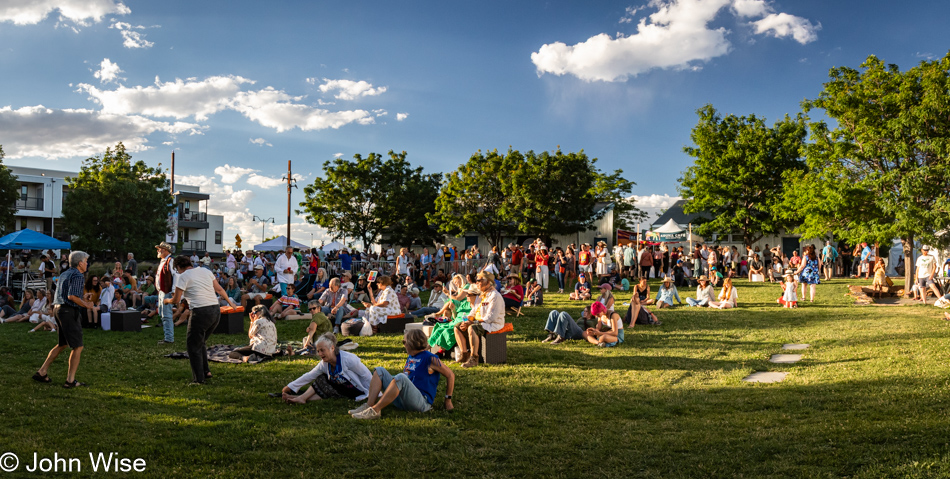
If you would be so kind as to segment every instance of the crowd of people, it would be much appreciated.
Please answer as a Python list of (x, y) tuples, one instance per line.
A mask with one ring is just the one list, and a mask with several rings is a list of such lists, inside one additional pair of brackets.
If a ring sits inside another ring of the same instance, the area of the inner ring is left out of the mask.
[[(518, 316), (523, 308), (544, 305), (544, 292), (553, 292), (552, 275), (557, 282), (557, 291), (584, 305), (578, 318), (563, 310), (548, 311), (543, 343), (555, 345), (578, 339), (607, 349), (625, 343), (624, 330), (639, 325), (661, 325), (655, 310), (684, 306), (729, 309), (740, 307), (735, 278), (782, 283), (778, 304), (792, 309), (807, 297), (814, 302), (818, 283), (834, 275), (839, 253), (829, 242), (820, 252), (812, 244), (787, 256), (780, 248), (747, 248), (743, 255), (736, 248), (699, 244), (690, 252), (670, 245), (619, 245), (611, 252), (605, 243), (550, 248), (539, 239), (526, 246), (494, 247), (484, 259), (475, 247), (459, 252), (446, 245), (416, 253), (406, 248), (365, 256), (342, 249), (329, 255), (316, 249), (302, 252), (288, 246), (282, 253), (227, 252), (222, 261), (172, 254), (173, 247), (165, 242), (156, 245), (157, 266), (140, 272), (132, 254), (103, 275), (86, 275), (88, 255), (74, 250), (60, 268), (58, 281), (49, 290), (27, 291), (18, 307), (5, 288), (0, 288), (0, 322), (36, 322), (34, 330), (47, 329), (57, 332), (60, 339), (32, 379), (49, 383), (48, 369), (61, 352), (71, 349), (65, 388), (85, 386), (75, 378), (83, 346), (82, 327), (98, 327), (104, 313), (133, 309), (140, 312), (144, 321), (159, 315), (163, 326), (162, 344), (175, 343), (175, 326), (187, 323), (186, 340), (193, 384), (202, 384), (213, 376), (207, 362), (207, 340), (219, 322), (221, 307), (247, 306), (250, 319), (247, 345), (231, 351), (230, 357), (237, 360), (266, 359), (285, 353), (279, 348), (275, 321), (308, 312), (312, 320), (302, 347), (320, 358), (318, 365), (274, 394), (289, 403), (300, 404), (321, 399), (342, 398), (365, 402), (348, 412), (357, 419), (377, 419), (388, 405), (411, 411), (430, 410), (441, 378), (448, 380), (445, 407), (450, 410), (456, 376), (442, 361), (453, 357), (464, 369), (479, 366), (481, 344), (489, 334), (502, 331), (509, 310)], [(428, 336), (419, 329), (406, 329), (403, 342), (407, 357), (403, 372), (394, 375), (381, 367), (371, 370), (337, 338), (349, 330), (369, 335), (389, 318), (401, 314), (424, 319), (432, 328)], [(914, 278), (921, 292), (939, 293), (932, 280), (938, 267), (925, 246)], [(874, 261), (875, 284), (883, 268), (883, 260), (869, 255), (859, 261)], [(681, 295), (680, 288), (696, 288), (695, 296)], [(425, 305), (419, 294), (431, 290)], [(648, 278), (659, 278), (654, 292)], [(950, 306), (950, 294), (938, 300)]]

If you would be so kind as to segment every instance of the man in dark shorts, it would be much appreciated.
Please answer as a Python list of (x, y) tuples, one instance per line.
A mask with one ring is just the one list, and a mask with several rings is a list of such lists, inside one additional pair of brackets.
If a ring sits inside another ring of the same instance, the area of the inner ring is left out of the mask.
[(83, 298), (84, 273), (87, 269), (87, 262), (89, 255), (81, 251), (73, 251), (69, 256), (69, 269), (59, 277), (59, 282), (55, 292), (53, 304), (53, 313), (56, 321), (58, 334), (58, 345), (50, 351), (46, 360), (38, 371), (33, 375), (33, 379), (39, 382), (49, 383), (48, 370), (54, 360), (68, 347), (72, 350), (69, 355), (67, 376), (64, 387), (68, 389), (87, 385), (76, 380), (75, 376), (78, 368), (83, 347), (83, 338), (81, 324), (81, 319), (85, 313), (82, 308), (88, 309), (94, 307), (92, 303)]

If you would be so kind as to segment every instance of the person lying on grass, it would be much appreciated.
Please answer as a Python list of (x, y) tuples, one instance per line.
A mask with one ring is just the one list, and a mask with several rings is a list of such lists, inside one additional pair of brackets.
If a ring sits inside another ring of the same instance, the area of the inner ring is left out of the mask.
[(541, 343), (560, 344), (568, 340), (586, 339), (587, 320), (591, 318), (591, 323), (596, 324), (596, 320), (591, 317), (590, 311), (594, 305), (599, 305), (598, 309), (603, 307), (602, 303), (596, 302), (584, 309), (581, 314), (581, 320), (575, 321), (568, 312), (555, 310), (550, 311), (545, 327), (548, 335)]
[(607, 310), (599, 303), (594, 303), (591, 307), (591, 313), (597, 320), (597, 325), (592, 328), (588, 328), (585, 332), (585, 338), (591, 343), (601, 347), (612, 347), (624, 342), (624, 331), (622, 322), (619, 314)]
[(432, 407), (441, 376), (445, 376), (447, 380), (445, 400), (445, 410), (453, 411), (452, 397), (455, 383), (455, 374), (439, 358), (427, 350), (427, 340), (424, 333), (419, 329), (412, 329), (405, 332), (403, 343), (408, 356), (403, 371), (394, 377), (383, 367), (376, 368), (371, 380), (367, 402), (348, 412), (356, 419), (380, 419), (383, 409), (390, 405), (402, 410), (416, 412), (428, 412)]
[[(339, 350), (336, 346), (337, 342), (336, 337), (333, 333), (328, 332), (321, 335), (316, 341), (316, 353), (322, 359), (313, 369), (295, 380), (282, 389), (282, 399), (289, 404), (303, 404), (309, 401), (342, 398), (358, 401), (366, 399), (369, 391), (372, 376), (368, 369), (355, 354)], [(302, 394), (297, 394), (306, 384), (311, 384)]]

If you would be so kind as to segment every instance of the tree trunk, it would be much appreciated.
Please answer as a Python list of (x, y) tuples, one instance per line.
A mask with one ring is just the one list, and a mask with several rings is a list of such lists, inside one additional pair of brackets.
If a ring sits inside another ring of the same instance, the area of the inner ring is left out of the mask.
[(914, 241), (914, 237), (911, 233), (907, 238), (901, 238), (905, 264), (905, 282), (904, 291), (905, 297), (909, 297), (912, 286), (915, 269), (915, 263), (913, 259)]

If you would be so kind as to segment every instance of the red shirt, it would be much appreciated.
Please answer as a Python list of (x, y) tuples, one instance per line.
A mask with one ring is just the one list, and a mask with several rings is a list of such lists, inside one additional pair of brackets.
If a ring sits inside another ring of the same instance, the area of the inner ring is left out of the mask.
[(535, 255), (533, 252), (529, 251), (525, 254), (526, 265), (529, 269), (534, 266)]
[(549, 255), (541, 253), (539, 253), (535, 255), (535, 261), (539, 266), (542, 265), (548, 265), (549, 261)]
[(512, 252), (511, 263), (513, 265), (520, 265), (522, 259), (524, 255), (520, 249), (517, 249)]
[(578, 257), (579, 261), (579, 265), (587, 265), (590, 263), (591, 255), (589, 251), (580, 251)]

